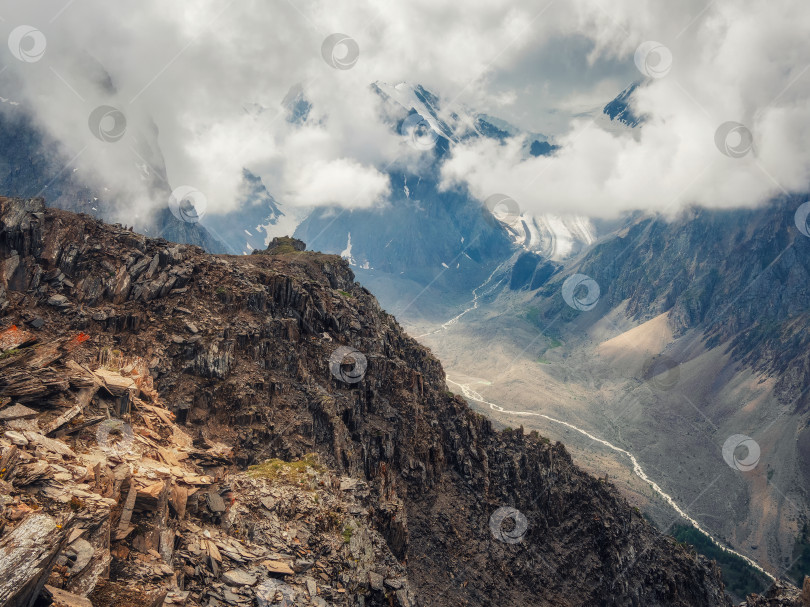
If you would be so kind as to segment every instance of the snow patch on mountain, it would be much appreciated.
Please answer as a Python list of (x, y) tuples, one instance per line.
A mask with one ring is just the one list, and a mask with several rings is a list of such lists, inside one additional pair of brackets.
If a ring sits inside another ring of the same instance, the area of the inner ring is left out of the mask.
[(308, 216), (312, 209), (308, 207), (292, 207), (285, 207), (283, 213), (270, 217), (273, 221), (257, 224), (255, 228), (257, 232), (264, 232), (264, 243), (266, 247), (274, 237), (289, 236), (293, 234), (300, 223)]
[[(523, 137), (526, 156), (553, 153), (557, 148), (545, 135), (525, 132), (504, 120), (487, 114), (474, 112), (455, 105), (451, 110), (443, 111), (438, 97), (420, 86), (404, 82), (393, 85), (378, 81), (374, 86), (381, 95), (410, 112), (415, 111), (427, 121), (435, 131), (452, 142), (459, 142), (471, 137), (479, 137), (501, 140), (516, 137)], [(523, 248), (553, 260), (563, 260), (575, 254), (596, 240), (596, 229), (588, 218), (579, 216), (537, 215), (524, 214), (508, 223), (503, 222), (514, 242)], [(617, 120), (614, 125), (608, 116), (600, 108), (592, 113), (593, 120), (607, 121), (609, 129), (630, 129), (628, 125)], [(620, 101), (626, 103), (633, 89), (627, 89)], [(411, 199), (406, 177), (403, 188), (406, 198)]]
[(352, 251), (351, 234), (349, 231), (348, 235), (348, 239), (346, 248), (340, 253), (340, 256), (348, 261), (349, 261), (350, 265), (355, 265), (354, 260), (352, 256)]
[(597, 230), (589, 218), (575, 215), (563, 216), (550, 214), (536, 215), (524, 213), (503, 223), (515, 243), (524, 249), (538, 254), (553, 261), (561, 261), (569, 258), (577, 254), (584, 248), (596, 241), (597, 235)]
[(452, 115), (442, 115), (437, 97), (419, 85), (415, 85), (405, 82), (401, 82), (395, 85), (376, 81), (375, 85), (378, 91), (407, 110), (414, 110), (427, 121), (435, 132), (452, 141), (457, 141), (453, 133), (454, 128), (448, 124), (448, 121), (456, 122), (459, 117)]

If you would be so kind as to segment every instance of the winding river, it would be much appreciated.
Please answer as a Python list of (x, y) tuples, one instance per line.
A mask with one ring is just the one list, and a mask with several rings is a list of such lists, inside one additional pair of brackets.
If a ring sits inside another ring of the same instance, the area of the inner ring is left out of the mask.
[(635, 474), (646, 483), (668, 504), (684, 519), (710, 539), (721, 550), (739, 557), (771, 580), (775, 580), (774, 576), (766, 571), (754, 561), (746, 556), (723, 545), (717, 540), (693, 518), (686, 513), (660, 486), (645, 473), (635, 456), (628, 451), (594, 435), (568, 422), (554, 418), (544, 414), (530, 411), (517, 411), (505, 409), (499, 405), (487, 401), (468, 384), (463, 384), (452, 380), (448, 377), (447, 382), (460, 388), (462, 393), (466, 399), (487, 405), (494, 411), (510, 415), (540, 417), (573, 430), (602, 445), (627, 457), (631, 463)]

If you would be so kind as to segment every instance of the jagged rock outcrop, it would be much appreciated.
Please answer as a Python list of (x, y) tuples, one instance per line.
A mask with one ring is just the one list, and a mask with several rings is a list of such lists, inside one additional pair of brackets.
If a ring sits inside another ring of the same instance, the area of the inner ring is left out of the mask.
[(303, 241), (287, 236), (283, 237), (274, 237), (264, 251), (256, 250), (253, 251), (254, 254), (259, 254), (264, 253), (275, 254), (287, 252), (301, 252), (306, 249), (306, 245)]
[[(289, 463), (274, 458), (246, 471), (234, 466), (232, 448), (218, 441), (190, 437), (166, 408), (142, 359), (91, 347), (86, 333), (41, 343), (40, 336), (14, 325), (0, 331), (0, 422), (5, 430), (0, 438), (0, 531), (0, 579), (0, 604), (18, 606), (45, 605), (49, 596), (57, 607), (172, 605), (277, 604), (276, 598), (301, 605), (389, 605), (392, 599), (404, 607), (416, 604), (405, 570), (375, 526), (376, 499), (362, 480), (339, 476), (321, 464), (314, 453)], [(35, 381), (44, 367), (65, 381), (51, 386)], [(31, 396), (30, 406), (8, 402)]]
[[(378, 534), (382, 541), (355, 546), (351, 569), (329, 567), (330, 554), (322, 556), (326, 586), (345, 589), (329, 595), (329, 605), (582, 605), (714, 607), (728, 605), (718, 568), (656, 531), (608, 485), (575, 467), (564, 446), (518, 431), (496, 432), (487, 419), (470, 411), (463, 399), (447, 392), (442, 367), (429, 351), (412, 340), (355, 279), (348, 265), (338, 257), (314, 253), (214, 257), (193, 246), (175, 245), (59, 210), (44, 210), (41, 201), (0, 199), (0, 285), (4, 290), (2, 327), (43, 321), (35, 333), (39, 342), (69, 339), (78, 332), (89, 337), (75, 356), (86, 366), (105, 357), (128, 356), (142, 360), (153, 390), (177, 417), (176, 425), (198, 446), (217, 442), (231, 447), (230, 464), (218, 466), (223, 478), (272, 457), (298, 462), (315, 451), (328, 476), (363, 485), (356, 504), (358, 520), (368, 520), (363, 534)], [(113, 554), (111, 583), (126, 583), (131, 558)], [(212, 573), (187, 573), (193, 599), (210, 589)], [(352, 351), (356, 375), (335, 373), (329, 359)], [(176, 510), (165, 510), (160, 527), (178, 529), (188, 524)], [(381, 578), (372, 563), (383, 564), (396, 575)], [(152, 506), (164, 499), (157, 487), (148, 490)], [(369, 579), (362, 587), (350, 583), (363, 570)], [(170, 433), (161, 436), (168, 447), (173, 439)], [(244, 581), (255, 572), (235, 573)]]
[(774, 584), (764, 595), (753, 595), (748, 597), (746, 601), (741, 607), (810, 607), (810, 577), (805, 577), (803, 590), (801, 591), (792, 585), (779, 581)]

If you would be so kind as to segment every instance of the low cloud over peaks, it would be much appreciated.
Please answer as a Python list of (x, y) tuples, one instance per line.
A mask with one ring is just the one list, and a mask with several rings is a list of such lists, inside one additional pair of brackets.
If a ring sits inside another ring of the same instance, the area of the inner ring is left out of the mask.
[[(420, 152), (404, 144), (371, 82), (416, 82), (440, 96), (445, 111), (473, 109), (502, 118), (523, 130), (551, 135), (557, 150), (550, 156), (529, 157), (519, 135), (505, 141), (479, 138), (454, 143), (441, 162), (444, 187), (465, 188), (482, 200), (497, 191), (515, 197), (523, 210), (608, 216), (636, 208), (667, 212), (691, 204), (725, 207), (758, 204), (783, 191), (804, 191), (808, 188), (810, 95), (810, 15), (797, 0), (767, 3), (685, 2), (659, 9), (624, 1), (608, 6), (594, 0), (566, 3), (421, 1), (389, 6), (368, 2), (249, 3), (218, 1), (195, 3), (193, 8), (151, 0), (128, 6), (94, 2), (30, 2), (4, 8), (2, 31), (10, 42), (3, 54), (3, 96), (22, 104), (45, 134), (59, 142), (63, 158), (95, 184), (115, 191), (130, 207), (147, 210), (164, 204), (165, 193), (186, 184), (204, 192), (212, 215), (237, 211), (243, 168), (253, 171), (283, 204), (301, 206), (336, 205), (355, 209), (383, 204), (392, 193), (388, 172), (392, 166), (417, 166)], [(644, 121), (634, 132), (610, 122), (599, 109), (634, 80), (644, 81), (632, 97), (631, 110)], [(126, 119), (125, 134), (117, 141), (115, 116), (107, 113), (94, 132), (88, 120), (99, 105), (118, 109)], [(297, 90), (305, 104), (295, 116), (281, 101)], [(324, 42), (334, 33), (343, 33), (353, 42), (325, 49)]]

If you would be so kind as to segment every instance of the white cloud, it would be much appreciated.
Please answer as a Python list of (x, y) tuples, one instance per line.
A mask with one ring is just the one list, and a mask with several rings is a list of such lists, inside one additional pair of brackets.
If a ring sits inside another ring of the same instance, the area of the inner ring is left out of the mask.
[[(190, 184), (207, 194), (210, 215), (234, 210), (242, 167), (253, 169), (284, 204), (309, 205), (338, 204), (353, 208), (378, 204), (389, 191), (384, 169), (404, 153), (412, 167), (416, 156), (381, 120), (380, 103), (368, 86), (376, 80), (420, 82), (449, 102), (466, 103), (529, 128), (555, 133), (562, 150), (552, 158), (523, 159), (516, 143), (474, 142), (455, 148), (443, 171), (446, 185), (461, 184), (483, 199), (493, 192), (509, 193), (526, 209), (607, 215), (631, 208), (664, 209), (668, 203), (725, 206), (759, 203), (780, 189), (807, 189), (810, 152), (806, 145), (809, 126), (810, 66), (810, 13), (799, 0), (751, 2), (693, 0), (665, 5), (579, 0), (568, 2), (414, 0), (406, 3), (330, 0), (274, 4), (209, 0), (188, 5), (151, 0), (123, 5), (92, 1), (63, 4), (34, 0), (4, 8), (1, 35), (24, 23), (41, 29), (48, 41), (42, 60), (25, 64), (7, 53), (1, 60), (11, 77), (0, 94), (28, 105), (45, 132), (62, 143), (66, 159), (80, 153), (75, 164), (138, 208), (166, 204), (133, 167), (158, 158), (138, 158), (137, 133), (148, 133), (154, 120), (172, 186)], [(601, 102), (640, 76), (633, 64), (633, 51), (645, 40), (657, 40), (673, 51), (672, 71), (640, 92), (637, 109), (649, 118), (638, 138), (611, 135), (570, 113)], [(727, 120), (740, 121), (754, 133), (757, 154), (734, 160), (721, 155), (714, 146), (714, 129)], [(119, 107), (128, 118), (127, 138), (107, 145), (91, 137), (86, 118), (100, 103)], [(352, 70), (334, 70), (321, 58), (321, 42), (334, 31), (355, 37), (361, 54)], [(298, 83), (314, 103), (307, 125), (297, 129), (286, 122), (279, 101)], [(114, 90), (104, 85), (100, 63), (110, 76)]]
[[(717, 2), (679, 38), (679, 33), (689, 22), (689, 11), (672, 9), (668, 15), (626, 13), (611, 26), (606, 17), (593, 14), (593, 27), (610, 30), (592, 36), (601, 52), (623, 57), (634, 49), (624, 42), (655, 36), (669, 44), (675, 61), (668, 76), (653, 80), (637, 93), (636, 113), (647, 115), (647, 121), (636, 137), (606, 132), (591, 120), (575, 120), (557, 140), (562, 149), (552, 157), (522, 158), (518, 144), (475, 141), (457, 147), (443, 168), (444, 186), (465, 185), (481, 200), (497, 191), (514, 197), (523, 209), (538, 212), (574, 212), (606, 217), (625, 210), (646, 209), (672, 213), (687, 204), (726, 207), (755, 205), (784, 191), (800, 192), (809, 189), (810, 151), (800, 143), (810, 135), (810, 69), (810, 45), (805, 33), (810, 25), (810, 14), (797, 3), (784, 1), (771, 4)], [(754, 151), (741, 158), (726, 157), (715, 147), (714, 134), (725, 121), (741, 122), (753, 133)], [(617, 28), (633, 34), (621, 37), (611, 36)]]
[(388, 176), (371, 167), (366, 167), (351, 159), (343, 158), (329, 161), (316, 161), (294, 166), (290, 171), (285, 199), (290, 201), (294, 204), (305, 205), (314, 199), (325, 204), (333, 204), (347, 208), (362, 208), (372, 206), (380, 202), (383, 196), (389, 192), (390, 186)]

